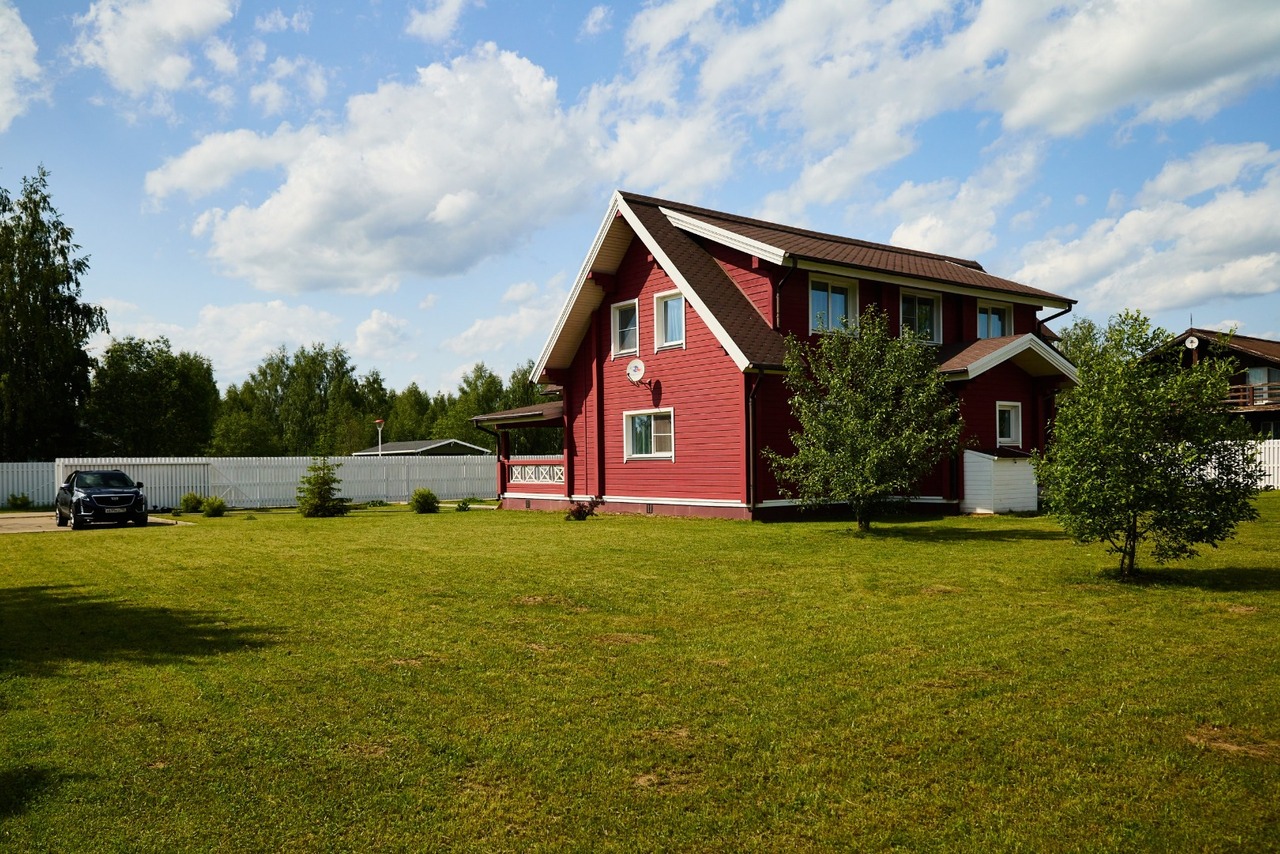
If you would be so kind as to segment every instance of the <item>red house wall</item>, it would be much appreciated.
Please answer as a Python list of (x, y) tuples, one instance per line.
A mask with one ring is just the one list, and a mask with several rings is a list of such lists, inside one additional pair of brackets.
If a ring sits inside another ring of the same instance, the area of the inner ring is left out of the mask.
[[(685, 346), (655, 350), (655, 295), (675, 290), (675, 285), (637, 240), (627, 253), (570, 370), (570, 386), (576, 387), (566, 401), (572, 427), (569, 433), (573, 495), (595, 495), (658, 500), (670, 498), (744, 502), (746, 489), (745, 410), (742, 374), (688, 301), (685, 305)], [(674, 434), (673, 459), (625, 459), (624, 411), (672, 409)], [(636, 298), (639, 318), (638, 354), (611, 356), (612, 306)], [(633, 385), (626, 379), (626, 365), (637, 356), (646, 364), (645, 385)], [(603, 391), (603, 411), (598, 414), (597, 395)], [(603, 478), (597, 464), (603, 452)]]
[(1019, 402), (1022, 407), (1022, 444), (1013, 448), (1029, 452), (1038, 446), (1039, 424), (1044, 416), (1040, 399), (1041, 383), (1010, 362), (1005, 362), (971, 380), (963, 382), (958, 390), (961, 400), (961, 414), (965, 422), (965, 440), (972, 438), (974, 448), (988, 451), (997, 447), (996, 419), (996, 402)]

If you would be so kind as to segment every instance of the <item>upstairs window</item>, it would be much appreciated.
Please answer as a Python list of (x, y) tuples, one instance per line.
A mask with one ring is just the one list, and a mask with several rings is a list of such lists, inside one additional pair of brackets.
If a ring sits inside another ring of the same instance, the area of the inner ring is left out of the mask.
[(847, 285), (811, 279), (810, 288), (810, 333), (843, 329), (850, 325), (852, 320), (850, 313), (851, 295), (856, 296), (856, 291)]
[(1013, 334), (1011, 319), (1011, 312), (1009, 306), (993, 305), (980, 305), (978, 309), (978, 339), (995, 338)]
[(674, 454), (673, 414), (671, 410), (660, 410), (656, 411), (624, 413), (625, 449), (625, 458), (672, 458)]
[(637, 304), (635, 300), (628, 302), (612, 306), (612, 356), (637, 354), (638, 350), (638, 341), (639, 337)]
[(901, 329), (904, 334), (910, 331), (919, 335), (929, 342), (940, 343), (940, 302), (939, 297), (913, 293), (903, 293), (901, 303)]
[(1022, 442), (1021, 417), (1021, 404), (1016, 402), (998, 402), (996, 414), (997, 428), (997, 444), (1001, 446), (1021, 446)]
[(655, 297), (655, 349), (683, 345), (685, 337), (684, 304), (684, 297), (676, 292), (667, 294), (661, 294)]

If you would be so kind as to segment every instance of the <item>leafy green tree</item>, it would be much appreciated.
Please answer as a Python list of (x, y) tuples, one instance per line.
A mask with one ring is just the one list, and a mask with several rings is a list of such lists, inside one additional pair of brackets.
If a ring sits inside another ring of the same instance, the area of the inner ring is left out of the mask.
[(949, 393), (937, 368), (936, 352), (920, 339), (893, 335), (883, 313), (873, 308), (863, 311), (855, 327), (823, 334), (812, 344), (789, 335), (784, 362), (791, 409), (800, 427), (789, 435), (795, 451), (788, 456), (767, 448), (764, 452), (785, 494), (809, 508), (837, 501), (848, 505), (862, 532), (869, 530), (873, 516), (901, 497), (913, 495), (917, 484), (940, 460), (958, 451), (962, 426), (957, 399)]
[(48, 190), (48, 173), (42, 166), (34, 178), (24, 178), (22, 195), (16, 199), (0, 187), (0, 461), (48, 460), (85, 451), (80, 421), (89, 393), (92, 361), (85, 348), (91, 335), (109, 329), (103, 308), (82, 303), (80, 281), (88, 270), (88, 258), (77, 255), (80, 249), (52, 203)]
[(486, 448), (493, 449), (495, 443), (492, 436), (478, 429), (470, 420), (473, 416), (501, 410), (504, 388), (501, 379), (482, 363), (477, 363), (463, 378), (459, 386), (456, 400), (432, 425), (431, 438), (453, 438)]
[(184, 351), (174, 354), (166, 337), (150, 340), (130, 337), (110, 342), (93, 374), (92, 388), (85, 419), (95, 438), (98, 453), (131, 456), (184, 456), (205, 454), (211, 441), (219, 403), (219, 395), (211, 363), (206, 357)]
[(1138, 312), (1127, 311), (1111, 319), (1107, 327), (1080, 332), (1072, 348), (1078, 363), (1079, 386), (1063, 394), (1048, 447), (1033, 460), (1049, 511), (1077, 542), (1103, 542), (1119, 559), (1118, 574), (1126, 578), (1136, 574), (1138, 545), (1149, 540), (1157, 563), (1197, 554), (1197, 544), (1214, 546), (1234, 535), (1238, 523), (1258, 518), (1253, 501), (1262, 477), (1248, 425), (1230, 412), (1225, 402), (1234, 366), (1229, 359), (1206, 359), (1184, 369), (1177, 354), (1157, 349), (1172, 337)]

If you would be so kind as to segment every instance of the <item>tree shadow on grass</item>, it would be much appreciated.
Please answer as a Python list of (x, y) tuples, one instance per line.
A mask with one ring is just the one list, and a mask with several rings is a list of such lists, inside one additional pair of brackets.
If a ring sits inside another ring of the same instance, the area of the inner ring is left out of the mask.
[(54, 769), (27, 765), (4, 770), (0, 770), (0, 820), (17, 816), (25, 812), (45, 794), (52, 791), (75, 776)]
[(944, 522), (948, 517), (939, 516), (925, 517), (900, 517), (874, 521), (870, 532), (861, 535), (855, 528), (830, 531), (834, 535), (852, 536), (878, 540), (896, 540), (927, 543), (1048, 541), (1069, 541), (1069, 537), (1060, 530), (1047, 530), (1015, 526), (1003, 521), (995, 521), (991, 524), (978, 527), (964, 527)]
[(1192, 568), (1144, 568), (1137, 577), (1126, 582), (1137, 586), (1164, 587), (1181, 587), (1220, 592), (1280, 591), (1280, 568), (1262, 568), (1256, 567), (1231, 567), (1196, 569)]
[(0, 590), (0, 670), (24, 676), (53, 676), (67, 662), (129, 662), (155, 664), (261, 648), (270, 644), (275, 631), (271, 627), (230, 624), (223, 615), (209, 612), (140, 605), (83, 591), (73, 586), (34, 586)]

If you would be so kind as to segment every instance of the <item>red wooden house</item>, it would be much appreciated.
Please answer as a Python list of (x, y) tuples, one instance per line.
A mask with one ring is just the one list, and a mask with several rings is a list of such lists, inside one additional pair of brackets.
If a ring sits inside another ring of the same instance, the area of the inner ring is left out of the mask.
[[(919, 488), (919, 500), (966, 513), (1034, 509), (1037, 495), (1027, 454), (1043, 444), (1056, 391), (1075, 380), (1074, 368), (1045, 339), (1039, 311), (1069, 312), (1073, 300), (988, 274), (979, 263), (800, 229), (617, 191), (535, 368), (535, 377), (562, 387), (560, 401), (477, 417), (476, 423), (499, 434), (499, 492), (506, 508), (563, 509), (571, 502), (603, 498), (603, 511), (764, 518), (790, 509), (760, 452), (767, 447), (786, 452), (794, 425), (782, 376), (785, 335), (818, 335), (874, 302), (894, 324), (920, 331), (936, 345), (939, 364), (960, 400), (970, 446), (960, 459), (945, 461)], [(507, 430), (548, 424), (564, 425), (564, 457), (533, 460), (509, 460)]]

